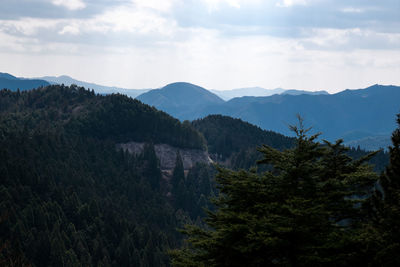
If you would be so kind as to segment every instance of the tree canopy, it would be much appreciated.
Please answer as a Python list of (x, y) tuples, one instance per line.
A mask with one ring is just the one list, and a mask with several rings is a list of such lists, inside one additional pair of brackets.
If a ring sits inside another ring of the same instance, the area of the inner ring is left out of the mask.
[(296, 144), (293, 148), (281, 151), (265, 145), (258, 150), (263, 154), (263, 159), (258, 163), (272, 165), (271, 170), (259, 174), (255, 171), (232, 171), (220, 167), (216, 180), (219, 185), (220, 193), (214, 200), (216, 211), (209, 211), (206, 219), (207, 227), (187, 226), (183, 231), (188, 237), (186, 246), (172, 252), (172, 265), (177, 266), (308, 266), (314, 265), (349, 266), (365, 263), (360, 234), (365, 218), (362, 207), (371, 193), (374, 184), (378, 178), (369, 165), (364, 164), (374, 153), (356, 160), (347, 156), (341, 140), (334, 143), (327, 142), (323, 145), (316, 142), (318, 134), (309, 136), (300, 119), (299, 127), (292, 127), (297, 136)]

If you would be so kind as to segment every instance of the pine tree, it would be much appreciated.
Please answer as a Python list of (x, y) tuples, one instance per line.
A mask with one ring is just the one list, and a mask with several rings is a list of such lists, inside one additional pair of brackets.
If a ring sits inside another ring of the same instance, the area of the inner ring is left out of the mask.
[(180, 208), (185, 208), (185, 183), (184, 168), (181, 156), (179, 151), (178, 150), (176, 157), (175, 165), (172, 176), (171, 181), (173, 200), (174, 198), (175, 207)]
[(162, 175), (161, 173), (159, 160), (155, 152), (155, 150), (154, 145), (150, 143), (145, 145), (143, 151), (143, 159), (147, 162), (143, 171), (143, 176), (147, 178), (147, 180), (152, 188), (152, 189), (157, 190), (160, 188), (160, 183)]
[(363, 165), (369, 157), (354, 161), (347, 156), (340, 140), (333, 144), (326, 142), (325, 146), (317, 143), (318, 134), (309, 137), (300, 119), (299, 127), (291, 127), (297, 135), (297, 145), (293, 148), (282, 152), (265, 145), (260, 150), (265, 158), (259, 163), (273, 165), (273, 170), (259, 174), (255, 171), (232, 171), (220, 168), (216, 178), (219, 185), (220, 195), (213, 201), (217, 208), (215, 212), (209, 212), (206, 221), (209, 228), (204, 229), (194, 226), (187, 226), (183, 232), (188, 235), (188, 243), (186, 247), (172, 252), (172, 265), (177, 266), (296, 266), (325, 265), (346, 266), (363, 262), (357, 251), (359, 244), (358, 234), (362, 217), (360, 206), (368, 194), (377, 178), (370, 167)]
[(381, 266), (400, 266), (400, 179), (400, 113), (397, 116), (397, 122), (399, 126), (392, 134), (392, 145), (389, 149), (390, 155), (390, 162), (385, 171), (380, 177), (379, 183), (370, 204), (371, 227), (367, 228), (367, 241), (372, 242), (372, 251), (374, 264)]

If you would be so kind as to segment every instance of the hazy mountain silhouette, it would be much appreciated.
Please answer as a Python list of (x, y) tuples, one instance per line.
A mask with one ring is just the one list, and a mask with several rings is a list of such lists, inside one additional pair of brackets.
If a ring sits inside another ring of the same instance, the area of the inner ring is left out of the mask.
[(241, 88), (229, 90), (209, 90), (220, 97), (226, 101), (236, 97), (251, 96), (269, 96), (271, 95), (283, 93), (285, 90), (281, 88), (271, 89), (267, 89), (259, 87), (251, 87), (247, 88)]
[(149, 89), (128, 89), (116, 87), (107, 86), (99, 85), (94, 83), (90, 83), (82, 81), (77, 80), (65, 75), (61, 75), (63, 76), (53, 77), (55, 76), (49, 76), (41, 77), (41, 79), (45, 80), (53, 84), (63, 84), (69, 86), (73, 84), (87, 88), (92, 89), (97, 93), (102, 94), (106, 94), (119, 93), (124, 94), (133, 98), (134, 98), (143, 93), (149, 91)]
[(45, 86), (50, 85), (48, 81), (37, 79), (31, 79), (19, 78), (7, 73), (0, 73), (0, 89), (5, 89), (3, 88), (9, 89), (13, 91), (20, 89), (21, 91), (25, 90), (29, 90), (40, 87), (41, 86)]
[(283, 90), (285, 91), (280, 94), (298, 95), (304, 94), (311, 95), (325, 95), (329, 94), (328, 92), (323, 90), (319, 91), (309, 91), (301, 90), (291, 89), (289, 90)]
[[(314, 131), (323, 133), (322, 138), (331, 139), (340, 138), (355, 131), (370, 133), (373, 136), (382, 135), (388, 137), (395, 127), (395, 116), (400, 110), (400, 87), (392, 86), (374, 85), (365, 89), (347, 90), (334, 94), (320, 94), (316, 95), (304, 94), (296, 95), (284, 94), (265, 97), (246, 97), (234, 98), (225, 102), (213, 94), (200, 87), (183, 83), (176, 83), (159, 90), (153, 90), (138, 97), (141, 101), (154, 106), (182, 120), (187, 119), (192, 120), (204, 117), (210, 114), (220, 114), (238, 118), (259, 126), (264, 129), (271, 130), (287, 135), (291, 134), (288, 126), (296, 123), (296, 114), (303, 116), (307, 125), (312, 126)], [(360, 136), (361, 139), (368, 136)]]
[(276, 94), (289, 94), (293, 95), (308, 94), (316, 95), (321, 94), (329, 94), (328, 92), (324, 91), (316, 91), (314, 92), (302, 90), (298, 90), (292, 89), (288, 90), (280, 88), (272, 89), (267, 89), (260, 87), (251, 87), (247, 88), (241, 88), (229, 90), (209, 90), (214, 93), (223, 99), (227, 101), (234, 98), (238, 97), (249, 96), (257, 96), (255, 97), (270, 96)]
[(176, 83), (171, 83), (160, 89), (152, 90), (137, 97), (137, 99), (146, 104), (153, 106), (170, 114), (182, 120), (189, 119), (200, 116), (204, 111), (209, 110), (210, 107), (222, 105), (224, 102), (221, 98), (209, 91), (199, 86), (184, 82), (178, 82)]

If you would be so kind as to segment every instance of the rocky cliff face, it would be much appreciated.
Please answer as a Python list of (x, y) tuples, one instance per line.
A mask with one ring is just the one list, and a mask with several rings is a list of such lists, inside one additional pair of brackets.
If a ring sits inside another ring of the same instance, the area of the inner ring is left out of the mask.
[[(156, 144), (154, 146), (156, 154), (160, 161), (161, 170), (172, 170), (175, 166), (176, 157), (178, 152), (180, 153), (183, 163), (184, 169), (188, 170), (193, 167), (197, 163), (205, 163), (209, 164), (213, 162), (206, 151), (199, 150), (193, 149), (181, 149), (165, 144)], [(137, 155), (143, 152), (144, 147), (145, 143), (129, 142), (130, 143), (118, 144), (116, 148), (122, 149), (129, 152), (129, 153)]]

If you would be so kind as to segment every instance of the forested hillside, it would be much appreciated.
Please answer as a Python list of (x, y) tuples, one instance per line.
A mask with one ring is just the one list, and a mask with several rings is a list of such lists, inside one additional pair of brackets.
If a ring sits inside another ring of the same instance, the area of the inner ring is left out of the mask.
[(20, 91), (34, 89), (42, 86), (46, 86), (50, 85), (50, 83), (44, 80), (38, 79), (30, 79), (18, 78), (14, 76), (7, 73), (0, 73), (0, 90), (6, 88), (15, 91), (19, 89)]
[(300, 118), (298, 124), (291, 127), (297, 137), (293, 148), (280, 151), (264, 144), (260, 150), (263, 156), (259, 164), (271, 166), (268, 171), (260, 173), (242, 170), (236, 171), (220, 168), (216, 177), (220, 194), (212, 200), (216, 206), (215, 210), (208, 213), (205, 219), (206, 227), (187, 225), (183, 231), (188, 237), (185, 245), (171, 253), (173, 266), (179, 267), (238, 266), (400, 266), (399, 256), (400, 250), (399, 239), (400, 233), (398, 225), (400, 218), (400, 114), (397, 119), (399, 127), (392, 135), (392, 145), (390, 149), (390, 164), (379, 177), (366, 162), (374, 153), (355, 160), (348, 156), (341, 140), (331, 143), (326, 141), (322, 144), (317, 142), (318, 134), (311, 134)]
[[(193, 121), (192, 124), (197, 130), (203, 134), (207, 142), (208, 150), (210, 154), (217, 162), (221, 163), (230, 168), (239, 169), (248, 169), (257, 165), (256, 162), (262, 158), (262, 154), (257, 150), (263, 145), (267, 145), (272, 147), (281, 151), (292, 148), (295, 144), (295, 138), (286, 136), (272, 131), (267, 131), (245, 121), (227, 116), (219, 115), (210, 115), (205, 118)], [(387, 164), (389, 159), (388, 155), (385, 151), (381, 151), (368, 161), (374, 166), (376, 171), (383, 171)], [(357, 159), (369, 153), (359, 148), (352, 148), (345, 152), (353, 158)]]
[[(313, 127), (315, 131), (324, 133), (322, 137), (331, 141), (341, 138), (346, 142), (354, 141), (353, 143), (367, 137), (374, 138), (378, 136), (386, 136), (388, 142), (390, 134), (396, 126), (395, 121), (392, 117), (399, 112), (400, 87), (396, 86), (374, 85), (364, 89), (347, 90), (334, 94), (300, 94), (296, 95), (286, 94), (258, 97), (249, 96), (234, 98), (226, 102), (216, 101), (202, 101), (201, 105), (196, 104), (204, 98), (197, 95), (192, 87), (188, 86), (184, 87), (185, 93), (180, 92), (167, 96), (156, 94), (157, 90), (150, 91), (144, 95), (138, 97), (138, 99), (168, 113), (181, 120), (194, 120), (214, 114), (219, 114), (241, 119), (266, 130), (270, 130), (290, 136), (289, 125), (296, 123), (296, 114), (300, 114)], [(387, 147), (390, 143), (383, 143), (383, 148)], [(375, 145), (373, 149), (380, 149), (379, 145)]]
[[(176, 229), (203, 216), (202, 206), (207, 206), (207, 196), (211, 195), (213, 188), (211, 184), (213, 170), (208, 166), (196, 165), (185, 177), (179, 157), (172, 177), (163, 177), (152, 143), (166, 143), (177, 147), (204, 149), (204, 141), (200, 134), (188, 124), (184, 124), (164, 113), (122, 95), (101, 96), (77, 87), (52, 86), (27, 92), (0, 91), (0, 236), (2, 241), (0, 249), (0, 266), (169, 266), (167, 251), (179, 245), (182, 237)], [(116, 143), (130, 140), (148, 142), (142, 154), (133, 156), (116, 149)]]
[[(209, 152), (215, 161), (233, 169), (248, 169), (256, 164), (263, 157), (257, 150), (263, 143), (281, 151), (290, 151), (296, 144), (296, 139), (262, 129), (238, 119), (217, 115), (192, 122), (181, 122), (165, 113), (131, 98), (120, 95), (101, 96), (81, 87), (52, 85), (30, 91), (14, 92), (7, 90), (0, 90), (0, 235), (2, 242), (0, 249), (0, 266), (170, 266), (169, 250), (182, 246), (183, 236), (178, 230), (188, 223), (204, 227), (205, 208), (213, 211), (215, 207), (209, 200), (220, 195), (214, 179), (216, 172), (215, 166), (197, 162), (190, 170), (184, 170), (181, 153), (174, 154), (175, 168), (162, 171), (155, 150), (155, 144), (167, 144), (180, 150), (189, 149)], [(144, 143), (144, 149), (138, 154), (130, 154), (119, 149), (119, 144), (130, 142)], [(364, 151), (354, 149), (348, 152), (356, 159), (366, 155)], [(382, 170), (387, 161), (387, 155), (375, 156)]]

